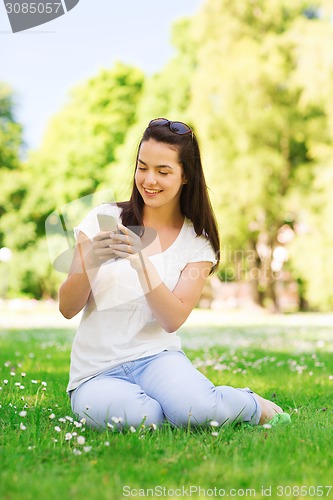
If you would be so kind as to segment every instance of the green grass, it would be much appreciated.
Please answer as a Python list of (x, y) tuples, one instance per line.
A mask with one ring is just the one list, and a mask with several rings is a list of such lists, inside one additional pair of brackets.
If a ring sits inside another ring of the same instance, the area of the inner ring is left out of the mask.
[[(3, 329), (0, 333), (0, 454), (0, 499), (113, 499), (145, 495), (151, 498), (166, 497), (212, 497), (216, 487), (216, 496), (249, 497), (262, 498), (262, 487), (269, 498), (333, 498), (333, 489), (325, 488), (333, 484), (333, 414), (332, 407), (333, 385), (333, 328), (319, 316), (265, 317), (258, 322), (233, 319), (222, 327), (222, 318), (212, 315), (183, 328), (184, 348), (194, 364), (217, 385), (249, 386), (265, 397), (272, 398), (292, 415), (292, 425), (268, 429), (238, 425), (220, 428), (198, 429), (172, 429), (168, 425), (155, 431), (149, 428), (138, 429), (134, 432), (99, 432), (77, 426), (66, 417), (73, 417), (65, 390), (68, 378), (69, 354), (74, 329), (47, 328), (31, 329)], [(77, 443), (77, 436), (85, 436), (84, 446)], [(66, 433), (78, 435), (66, 440)], [(62, 432), (54, 430), (58, 425)], [(19, 416), (23, 409), (25, 416)]]

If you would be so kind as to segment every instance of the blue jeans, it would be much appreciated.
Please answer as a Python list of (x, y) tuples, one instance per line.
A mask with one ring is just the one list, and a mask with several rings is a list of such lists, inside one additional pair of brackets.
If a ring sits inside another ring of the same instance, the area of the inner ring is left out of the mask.
[(170, 350), (123, 364), (92, 378), (78, 386), (71, 394), (72, 411), (80, 418), (85, 418), (88, 426), (100, 428), (110, 423), (115, 426), (114, 420), (122, 417), (119, 426), (139, 426), (144, 419), (146, 426), (153, 423), (158, 426), (167, 420), (174, 426), (206, 425), (213, 419), (221, 424), (237, 421), (247, 422), (255, 426), (259, 422), (261, 410), (250, 389), (238, 389), (227, 386), (215, 386), (200, 372), (192, 364), (183, 352)]

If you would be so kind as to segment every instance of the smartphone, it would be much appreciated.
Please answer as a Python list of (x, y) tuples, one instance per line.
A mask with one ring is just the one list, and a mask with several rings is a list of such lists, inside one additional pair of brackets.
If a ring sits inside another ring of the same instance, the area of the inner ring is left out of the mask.
[(99, 227), (101, 231), (109, 231), (116, 232), (118, 231), (117, 222), (116, 218), (111, 215), (103, 214), (97, 214), (98, 224), (99, 222)]
[[(103, 214), (97, 214), (97, 217), (99, 225), (100, 231), (111, 231), (115, 233), (115, 234), (120, 233), (117, 226), (117, 219), (111, 215)], [(117, 259), (120, 257), (115, 254), (110, 254), (109, 258), (112, 259)]]

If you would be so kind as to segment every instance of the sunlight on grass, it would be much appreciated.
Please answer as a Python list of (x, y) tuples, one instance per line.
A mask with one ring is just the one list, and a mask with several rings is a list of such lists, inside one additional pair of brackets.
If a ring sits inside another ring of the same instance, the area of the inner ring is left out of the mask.
[[(65, 392), (68, 376), (70, 348), (75, 329), (42, 327), (19, 329), (3, 328), (0, 332), (0, 451), (1, 455), (0, 498), (16, 498), (35, 499), (82, 498), (105, 499), (122, 498), (126, 487), (136, 490), (160, 486), (168, 489), (196, 487), (209, 489), (215, 486), (228, 492), (233, 488), (252, 488), (260, 498), (263, 486), (277, 491), (278, 486), (304, 485), (315, 488), (331, 483), (330, 471), (333, 465), (332, 439), (333, 347), (333, 326), (328, 325), (328, 315), (260, 316), (227, 314), (205, 311), (196, 311), (182, 328), (184, 349), (197, 368), (210, 378), (216, 385), (249, 386), (266, 397), (272, 398), (292, 415), (292, 425), (278, 428), (249, 427), (240, 425), (224, 427), (214, 421), (204, 429), (173, 429), (167, 424), (161, 428), (142, 425), (119, 432), (117, 416), (103, 433), (86, 428), (84, 419), (80, 421), (72, 414), (68, 397)], [(308, 499), (314, 495), (301, 495)]]
[(195, 310), (181, 330), (184, 347), (192, 349), (203, 347), (210, 347), (218, 345), (234, 348), (250, 348), (261, 347), (265, 350), (302, 352), (325, 351), (333, 352), (333, 337), (332, 333), (333, 323), (333, 315), (323, 314), (268, 315), (264, 314), (229, 314), (203, 310)]

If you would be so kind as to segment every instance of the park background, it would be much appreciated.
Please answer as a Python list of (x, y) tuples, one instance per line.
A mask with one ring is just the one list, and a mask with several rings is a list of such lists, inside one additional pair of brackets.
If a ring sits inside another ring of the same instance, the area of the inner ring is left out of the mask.
[[(0, 246), (1, 298), (27, 297), (37, 299), (56, 298), (58, 286), (65, 276), (54, 269), (45, 234), (45, 221), (52, 212), (100, 190), (111, 190), (117, 202), (127, 198), (133, 173), (136, 147), (143, 130), (152, 117), (163, 116), (188, 122), (194, 127), (201, 145), (207, 181), (219, 225), (222, 243), (220, 268), (206, 293), (205, 305), (235, 307), (251, 302), (272, 311), (318, 310), (329, 311), (333, 307), (332, 201), (333, 169), (332, 165), (333, 115), (333, 7), (331, 1), (255, 1), (230, 3), (219, 0), (207, 0), (183, 6), (196, 12), (174, 22), (169, 30), (173, 51), (166, 50), (166, 40), (158, 41), (161, 15), (172, 12), (172, 4), (161, 8), (149, 1), (132, 9), (129, 1), (118, 12), (111, 1), (108, 5), (110, 35), (105, 30), (108, 23), (102, 22), (100, 36), (94, 42), (87, 29), (85, 45), (82, 40), (85, 24), (70, 43), (70, 25), (78, 23), (81, 8), (87, 16), (88, 3), (84, 2), (55, 23), (67, 23), (64, 35), (68, 52), (60, 45), (61, 57), (56, 53), (57, 33), (33, 35), (1, 35), (8, 43), (2, 46), (4, 68), (19, 83), (19, 74), (39, 98), (34, 111), (2, 71), (0, 120)], [(53, 99), (52, 88), (57, 88), (57, 75), (78, 64), (78, 79), (60, 94), (58, 88)], [(42, 129), (42, 108), (46, 101), (60, 103)], [(92, 73), (83, 78), (82, 60), (85, 56)], [(116, 40), (108, 44), (115, 23), (119, 25)], [(27, 132), (18, 118), (19, 110), (28, 123)], [(103, 14), (103, 6), (90, 22), (91, 27)], [(110, 64), (98, 65), (105, 53), (109, 54)], [(139, 64), (129, 63), (131, 49)], [(124, 49), (125, 60), (118, 58)], [(145, 60), (146, 71), (139, 66)]]
[[(173, 499), (177, 488), (199, 486), (211, 495), (213, 487), (243, 497), (300, 498), (332, 497), (333, 438), (332, 419), (333, 350), (332, 319), (333, 295), (332, 217), (333, 153), (333, 0), (202, 0), (121, 2), (81, 0), (75, 9), (46, 26), (12, 35), (0, 10), (0, 189), (0, 497), (8, 500), (97, 498), (110, 500), (122, 498), (126, 484), (138, 495), (139, 489), (165, 486)], [(292, 425), (278, 428), (212, 425), (204, 429), (138, 428), (119, 433), (110, 428), (100, 434), (74, 419), (66, 393), (70, 350), (79, 317), (66, 321), (57, 310), (57, 288), (66, 275), (54, 269), (54, 252), (45, 223), (61, 212), (73, 212), (73, 225), (93, 201), (95, 193), (126, 200), (139, 139), (150, 118), (160, 116), (185, 121), (194, 127), (201, 145), (206, 176), (222, 239), (221, 266), (204, 291), (200, 304), (180, 330), (183, 346), (194, 365), (217, 385), (250, 386), (291, 413)]]

